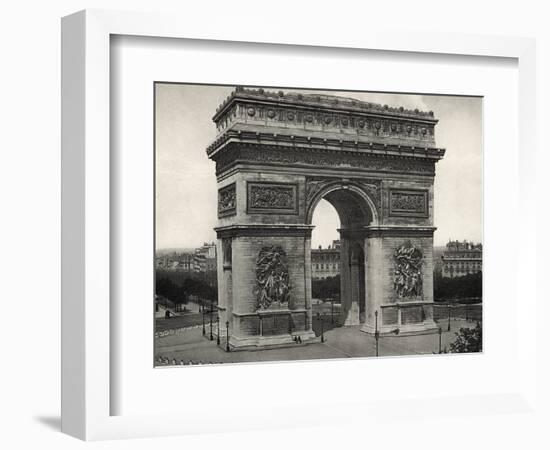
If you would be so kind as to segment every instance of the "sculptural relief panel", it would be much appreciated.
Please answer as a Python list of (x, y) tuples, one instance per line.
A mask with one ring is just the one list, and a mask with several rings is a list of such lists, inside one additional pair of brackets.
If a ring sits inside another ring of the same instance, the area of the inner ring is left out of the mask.
[(256, 265), (256, 281), (255, 292), (258, 310), (263, 310), (273, 308), (287, 308), (289, 303), (290, 289), (287, 255), (281, 245), (270, 245), (262, 248), (259, 253)]
[(232, 183), (218, 190), (218, 217), (225, 217), (237, 214), (236, 213), (236, 184)]
[(263, 214), (298, 214), (298, 199), (297, 197), (298, 185), (293, 183), (252, 182), (247, 182), (247, 212), (250, 214), (258, 213)]
[(389, 194), (389, 210), (390, 216), (399, 216), (424, 218), (429, 216), (429, 190), (404, 190), (390, 189)]
[(402, 245), (396, 248), (393, 255), (394, 265), (393, 288), (397, 299), (421, 299), (423, 294), (423, 276), (422, 272), (423, 256), (421, 250), (412, 245), (409, 240)]

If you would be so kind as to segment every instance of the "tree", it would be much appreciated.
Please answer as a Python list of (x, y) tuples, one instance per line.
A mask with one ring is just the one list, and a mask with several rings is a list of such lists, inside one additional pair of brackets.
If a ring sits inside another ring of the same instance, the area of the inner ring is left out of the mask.
[(434, 273), (434, 300), (438, 301), (461, 298), (482, 298), (482, 272), (470, 274), (464, 276), (453, 278), (443, 278), (440, 273)]
[(189, 274), (165, 271), (156, 271), (156, 294), (164, 297), (177, 304), (187, 304), (191, 295), (196, 296), (202, 304), (205, 300), (207, 304), (216, 303), (218, 299), (217, 284), (211, 285), (204, 279), (196, 274)]
[(340, 291), (340, 277), (341, 276), (337, 275), (333, 277), (328, 277), (325, 279), (312, 280), (312, 294), (313, 298), (325, 299), (328, 298), (335, 298), (339, 295)]
[(188, 301), (185, 291), (171, 280), (167, 278), (161, 278), (156, 281), (156, 294), (164, 297), (170, 300), (175, 303), (184, 304)]
[(455, 333), (457, 339), (449, 345), (450, 353), (463, 353), (482, 352), (482, 328), (480, 322), (478, 322), (475, 328), (460, 328), (459, 332)]

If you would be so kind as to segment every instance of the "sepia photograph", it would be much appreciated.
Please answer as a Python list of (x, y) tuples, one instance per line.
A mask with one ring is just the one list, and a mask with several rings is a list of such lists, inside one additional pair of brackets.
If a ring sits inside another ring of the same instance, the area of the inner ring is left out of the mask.
[(155, 246), (153, 306), (155, 367), (422, 355), (446, 355), (483, 352), (483, 307), (482, 282), (483, 262), (482, 97), (357, 91), (331, 91), (296, 87), (238, 86), (158, 82), (154, 84)]

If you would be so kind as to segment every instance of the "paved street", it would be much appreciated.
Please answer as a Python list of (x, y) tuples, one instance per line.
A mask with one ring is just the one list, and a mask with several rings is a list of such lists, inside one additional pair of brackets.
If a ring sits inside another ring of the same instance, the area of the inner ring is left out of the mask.
[[(374, 337), (360, 331), (360, 327), (342, 327), (334, 328), (325, 332), (325, 343), (316, 343), (287, 348), (279, 348), (266, 350), (240, 351), (227, 353), (223, 350), (225, 342), (222, 337), (221, 348), (216, 345), (216, 340), (210, 341), (208, 337), (208, 328), (206, 338), (202, 336), (202, 328), (187, 329), (179, 334), (156, 339), (156, 361), (159, 356), (167, 361), (156, 365), (172, 365), (174, 359), (177, 365), (221, 363), (304, 360), (335, 358), (364, 357), (375, 357), (376, 345)], [(439, 345), (439, 337), (437, 333), (417, 336), (393, 336), (381, 337), (379, 341), (379, 356), (389, 356), (438, 353)], [(455, 333), (461, 327), (474, 327), (475, 323), (462, 320), (453, 320), (451, 324), (451, 331), (447, 333), (447, 322), (441, 324), (444, 329), (442, 336), (442, 349), (455, 339)]]
[[(161, 332), (167, 330), (194, 326), (198, 325), (202, 326), (202, 322), (203, 318), (201, 313), (186, 313), (178, 316), (174, 316), (167, 319), (161, 318), (155, 320), (156, 328), (156, 332)], [(210, 314), (205, 314), (205, 324), (209, 327), (210, 319)], [(212, 315), (212, 320), (215, 325), (217, 318), (217, 314), (215, 311)]]

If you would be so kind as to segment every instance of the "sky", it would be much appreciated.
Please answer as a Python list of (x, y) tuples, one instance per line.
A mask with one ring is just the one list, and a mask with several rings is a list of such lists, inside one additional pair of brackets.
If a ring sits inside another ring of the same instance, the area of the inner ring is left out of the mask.
[[(170, 248), (193, 248), (216, 239), (213, 229), (217, 222), (217, 189), (214, 163), (206, 157), (206, 148), (216, 137), (215, 123), (211, 120), (216, 109), (234, 88), (226, 86), (208, 86), (177, 84), (156, 84), (156, 235), (157, 249)], [(431, 110), (439, 121), (435, 128), (436, 146), (446, 149), (445, 157), (437, 163), (434, 190), (434, 224), (437, 228), (434, 237), (434, 246), (444, 245), (449, 239), (481, 242), (482, 236), (482, 98), (470, 97), (308, 90), (307, 92), (328, 93), (408, 109)], [(338, 237), (339, 218), (332, 206), (324, 200), (318, 204), (313, 216), (312, 247), (327, 246)], [(268, 88), (274, 90), (292, 90), (283, 88)]]

